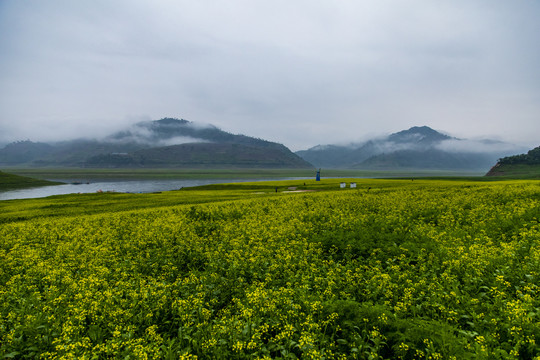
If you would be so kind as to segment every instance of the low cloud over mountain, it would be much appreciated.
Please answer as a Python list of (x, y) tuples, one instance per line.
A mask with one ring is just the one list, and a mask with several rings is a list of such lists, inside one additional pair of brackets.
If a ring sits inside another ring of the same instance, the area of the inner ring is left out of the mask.
[(334, 168), (383, 169), (409, 168), (414, 169), (469, 170), (485, 171), (499, 158), (520, 150), (521, 148), (514, 145), (494, 140), (474, 140), (460, 139), (434, 130), (426, 126), (421, 127), (415, 127), (386, 136), (373, 139), (359, 143), (346, 145), (319, 145), (307, 150), (298, 151), (297, 154), (317, 167)]
[(198, 124), (185, 120), (165, 118), (160, 120), (140, 122), (126, 129), (99, 140), (80, 139), (48, 144), (25, 141), (9, 144), (0, 150), (0, 165), (7, 166), (23, 165), (28, 166), (68, 166), (91, 167), (252, 167), (293, 168), (312, 168), (310, 164), (293, 153), (284, 145), (243, 135), (236, 135), (223, 131), (212, 125)]

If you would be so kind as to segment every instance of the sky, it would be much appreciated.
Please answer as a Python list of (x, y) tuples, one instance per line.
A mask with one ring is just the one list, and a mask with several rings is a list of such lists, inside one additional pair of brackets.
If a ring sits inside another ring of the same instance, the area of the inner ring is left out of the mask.
[(140, 121), (171, 117), (212, 124), (228, 132), (243, 134), (281, 143), (295, 151), (322, 144), (348, 143), (424, 125), (459, 138), (489, 138), (530, 146), (540, 146), (540, 0), (342, 0), (338, 1), (300, 0), (113, 0), (74, 1), (68, 0), (0, 0), (0, 144), (21, 140), (44, 141), (103, 136)]

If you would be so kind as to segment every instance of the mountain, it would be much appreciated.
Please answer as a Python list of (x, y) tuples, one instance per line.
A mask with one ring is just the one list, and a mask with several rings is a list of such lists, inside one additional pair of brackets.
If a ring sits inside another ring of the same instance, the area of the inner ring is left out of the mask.
[(0, 161), (6, 165), (15, 165), (29, 162), (37, 158), (48, 154), (53, 151), (54, 147), (45, 143), (35, 143), (28, 140), (26, 141), (20, 141), (8, 144), (2, 149), (0, 151)]
[(104, 154), (91, 157), (86, 162), (86, 167), (166, 167), (171, 166), (192, 168), (197, 167), (232, 167), (255, 168), (313, 168), (309, 164), (283, 146), (261, 146), (237, 143), (204, 143), (190, 143), (138, 150), (132, 153), (122, 153)]
[(480, 154), (470, 153), (456, 153), (435, 149), (427, 149), (425, 150), (405, 150), (395, 151), (391, 153), (373, 156), (359, 164), (354, 165), (355, 168), (374, 169), (392, 169), (397, 168), (420, 169), (445, 170), (477, 170), (485, 167), (492, 159), (488, 156)]
[(199, 124), (182, 119), (168, 118), (164, 118), (160, 120), (140, 122), (127, 129), (108, 136), (104, 140), (110, 143), (125, 144), (147, 144), (153, 147), (158, 146), (165, 146), (186, 143), (210, 142), (215, 143), (238, 143), (255, 145), (260, 146), (274, 146), (278, 144), (244, 135), (237, 135), (226, 132), (210, 124)]
[(510, 150), (515, 150), (516, 146), (493, 140), (470, 140), (460, 139), (441, 133), (426, 126), (418, 126), (383, 137), (375, 138), (362, 143), (343, 145), (320, 145), (310, 149), (296, 152), (302, 158), (317, 167), (334, 168), (373, 169), (381, 170), (398, 169), (462, 170), (473, 170), (480, 171), (487, 170), (497, 158), (508, 154)]
[(411, 127), (410, 129), (401, 131), (397, 133), (391, 134), (386, 140), (395, 144), (406, 144), (408, 145), (413, 144), (419, 147), (429, 147), (435, 144), (445, 140), (450, 140), (455, 138), (445, 135), (434, 130), (427, 126), (423, 126), (419, 127)]
[(540, 146), (530, 150), (525, 154), (509, 156), (499, 159), (496, 164), (489, 171), (485, 176), (514, 177), (520, 178), (525, 177), (530, 178), (528, 177), (540, 178)]
[(66, 166), (89, 167), (241, 167), (304, 168), (312, 168), (312, 165), (293, 153), (284, 145), (244, 135), (231, 134), (211, 125), (198, 124), (182, 119), (164, 118), (160, 120), (140, 122), (122, 131), (117, 132), (99, 140), (79, 139), (48, 144), (26, 141), (11, 143), (0, 150), (0, 166)]

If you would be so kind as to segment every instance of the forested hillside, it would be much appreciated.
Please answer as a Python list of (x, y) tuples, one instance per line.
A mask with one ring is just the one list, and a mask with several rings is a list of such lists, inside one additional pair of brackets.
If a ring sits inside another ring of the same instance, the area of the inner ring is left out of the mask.
[(528, 151), (526, 154), (510, 156), (499, 159), (496, 165), (492, 167), (486, 175), (489, 176), (499, 176), (517, 178), (517, 177), (540, 178), (540, 146)]

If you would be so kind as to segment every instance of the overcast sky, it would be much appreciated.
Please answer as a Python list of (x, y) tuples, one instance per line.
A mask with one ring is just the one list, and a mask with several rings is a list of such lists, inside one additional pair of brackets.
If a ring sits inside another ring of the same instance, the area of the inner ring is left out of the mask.
[(64, 138), (105, 135), (138, 121), (174, 117), (216, 125), (226, 131), (244, 134), (282, 143), (293, 150), (305, 149), (318, 144), (343, 143), (423, 125), (463, 138), (488, 137), (534, 146), (540, 146), (540, 1), (532, 0), (371, 0), (318, 1), (314, 0), (215, 0), (211, 1), (175, 0), (99, 0), (87, 1), (57, 0), (0, 0), (0, 144), (17, 140), (49, 141)]

